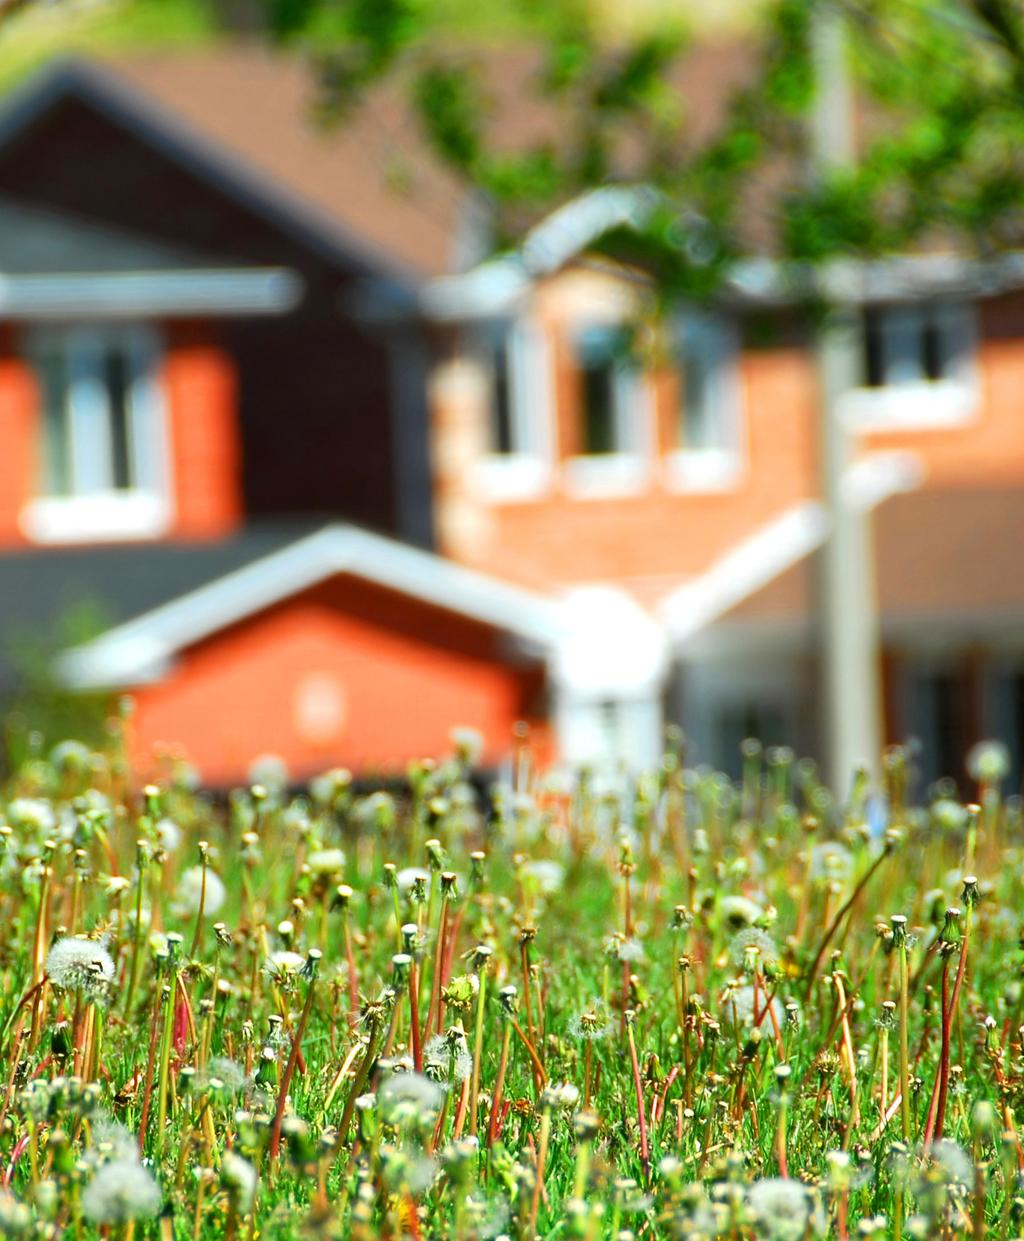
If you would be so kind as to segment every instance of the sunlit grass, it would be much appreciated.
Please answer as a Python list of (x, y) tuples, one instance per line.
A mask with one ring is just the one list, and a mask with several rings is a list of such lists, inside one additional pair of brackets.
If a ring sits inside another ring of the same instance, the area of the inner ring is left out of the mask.
[(449, 759), (413, 765), (403, 792), (358, 789), (346, 771), (332, 770), (297, 792), (270, 761), (225, 802), (196, 792), (189, 769), (168, 767), (159, 783), (139, 789), (122, 755), (119, 722), (103, 754), (70, 742), (14, 772), (0, 804), (0, 917), (5, 930), (0, 968), (0, 1232), (13, 1235), (444, 1237), (732, 1238), (1017, 1236), (1022, 1223), (1020, 1109), (1024, 1094), (1020, 800), (1005, 797), (1006, 753), (993, 743), (971, 755), (972, 786), (962, 794), (947, 782), (909, 799), (910, 758), (899, 748), (885, 755), (883, 800), (859, 777), (838, 801), (821, 785), (813, 764), (745, 743), (741, 783), (689, 765), (677, 737), (658, 770), (639, 776), (541, 773), (520, 753), (516, 786), (473, 784), (474, 737), (462, 732)]

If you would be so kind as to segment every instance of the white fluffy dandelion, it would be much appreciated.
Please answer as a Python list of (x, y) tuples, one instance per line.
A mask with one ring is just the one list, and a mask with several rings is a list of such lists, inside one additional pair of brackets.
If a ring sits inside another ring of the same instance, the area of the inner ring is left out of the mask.
[(316, 876), (327, 877), (339, 875), (343, 872), (346, 860), (344, 852), (340, 849), (331, 848), (313, 851), (307, 856), (306, 863), (311, 873)]
[(46, 959), (46, 973), (54, 985), (65, 990), (85, 992), (91, 996), (100, 995), (113, 980), (115, 971), (114, 962), (103, 941), (91, 940), (77, 936), (61, 938), (51, 948)]
[(729, 944), (729, 955), (735, 967), (749, 973), (757, 972), (770, 973), (775, 969), (779, 958), (778, 947), (770, 935), (756, 927), (749, 927), (735, 935)]
[(221, 1166), (221, 1182), (231, 1198), (236, 1211), (246, 1215), (252, 1208), (255, 1198), (258, 1179), (256, 1168), (247, 1160), (233, 1151), (226, 1151)]
[(734, 930), (747, 926), (751, 926), (763, 916), (764, 910), (759, 904), (745, 897), (738, 895), (730, 895), (722, 898), (720, 905), (720, 913), (725, 923)]
[(102, 1165), (82, 1192), (82, 1208), (86, 1217), (96, 1223), (115, 1224), (137, 1219), (151, 1218), (159, 1212), (162, 1201), (159, 1185), (148, 1170), (135, 1158), (128, 1157), (111, 1161)]
[[(203, 867), (198, 865), (187, 869), (180, 877), (177, 890), (177, 907), (182, 914), (193, 916), (198, 915), (203, 889)], [(204, 917), (215, 915), (221, 908), (225, 900), (226, 892), (223, 882), (216, 873), (207, 866), (205, 874), (205, 898), (202, 902)]]
[(443, 1034), (436, 1035), (430, 1039), (424, 1050), (424, 1070), (427, 1076), (437, 1081), (448, 1081), (460, 1083), (466, 1079), (472, 1071), (473, 1062), (464, 1031), (458, 1026), (453, 1026)]
[(756, 1236), (767, 1241), (799, 1241), (807, 1236), (820, 1235), (824, 1222), (821, 1213), (806, 1187), (796, 1180), (778, 1177), (759, 1180), (752, 1184), (747, 1195), (747, 1210)]

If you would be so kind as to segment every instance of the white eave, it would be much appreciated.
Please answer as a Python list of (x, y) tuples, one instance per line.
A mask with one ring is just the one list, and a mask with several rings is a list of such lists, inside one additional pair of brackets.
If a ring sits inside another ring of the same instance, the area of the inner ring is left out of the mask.
[(300, 276), (286, 268), (234, 269), (236, 268), (136, 272), (10, 275), (0, 274), (0, 316), (11, 319), (90, 318), (136, 315), (158, 316), (200, 314), (221, 315), (274, 315), (290, 311), (301, 298), (303, 287)]
[(109, 631), (97, 639), (67, 652), (58, 659), (58, 673), (68, 685), (78, 688), (125, 686), (160, 678), (177, 653), (208, 636), (338, 574), (349, 574), (492, 626), (546, 652), (559, 641), (563, 627), (557, 603), (396, 541), (338, 524), (323, 529)]

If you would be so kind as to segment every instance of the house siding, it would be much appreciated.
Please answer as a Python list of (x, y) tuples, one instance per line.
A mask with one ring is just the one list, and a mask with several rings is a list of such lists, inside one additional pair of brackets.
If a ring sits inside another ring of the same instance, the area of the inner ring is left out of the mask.
[(0, 324), (0, 476), (0, 544), (10, 546), (24, 542), (19, 523), (22, 510), (31, 497), (38, 472), (36, 445), (38, 391), (32, 372), (17, 352), (15, 332), (9, 325)]
[(242, 780), (255, 756), (270, 752), (282, 757), (297, 778), (339, 763), (359, 772), (402, 773), (409, 761), (449, 751), (451, 727), (462, 724), (478, 729), (484, 740), (483, 763), (494, 767), (509, 753), (513, 726), (521, 717), (536, 721), (538, 744), (551, 753), (539, 718), (544, 677), (537, 663), (514, 656), (503, 637), (488, 628), (351, 578), (336, 578), (227, 629), (185, 651), (170, 674), (157, 685), (137, 687), (132, 725), (132, 750), (139, 773), (153, 772), (160, 755), (172, 754), (186, 738), (188, 756), (208, 783), (221, 786)]

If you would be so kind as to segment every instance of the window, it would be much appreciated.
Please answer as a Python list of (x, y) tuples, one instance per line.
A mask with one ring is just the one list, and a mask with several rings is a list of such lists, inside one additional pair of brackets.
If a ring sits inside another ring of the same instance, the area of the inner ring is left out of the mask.
[(568, 476), (571, 484), (583, 494), (603, 495), (634, 491), (642, 482), (646, 471), (650, 434), (651, 412), (648, 390), (640, 370), (630, 356), (627, 332), (618, 324), (593, 324), (580, 329), (573, 342), (578, 381), (577, 428), (577, 454), (569, 464)]
[(905, 692), (905, 721), (907, 737), (914, 743), (917, 769), (924, 788), (939, 778), (960, 775), (970, 739), (968, 726), (970, 714), (962, 672), (952, 664), (917, 663), (908, 669)]
[(503, 500), (531, 498), (543, 489), (550, 471), (548, 377), (547, 349), (543, 334), (536, 325), (522, 321), (512, 323), (500, 321), (482, 327), (477, 334), (476, 351), (484, 371), (487, 390), (487, 422), (485, 432), (485, 454), (477, 469), (479, 487), (485, 498)]
[(34, 332), (27, 346), (39, 384), (41, 437), (39, 496), (24, 516), (27, 533), (43, 541), (69, 541), (160, 533), (167, 520), (167, 488), (163, 412), (157, 380), (158, 347), (154, 335), (143, 328), (97, 328), (45, 329)]
[(675, 359), (679, 377), (679, 396), (675, 424), (676, 449), (670, 464), (673, 479), (683, 488), (716, 488), (731, 485), (735, 480), (740, 460), (740, 415), (736, 365), (736, 337), (733, 327), (719, 315), (704, 313), (688, 313), (677, 325), (674, 342)]
[(844, 409), (859, 430), (910, 429), (960, 425), (971, 418), (977, 405), (977, 388), (973, 360), (975, 335), (972, 308), (959, 302), (870, 306), (864, 311), (862, 345), (862, 386), (844, 397)]
[(599, 456), (630, 453), (636, 450), (637, 444), (635, 411), (630, 408), (628, 345), (624, 332), (616, 327), (602, 325), (586, 328), (577, 336), (576, 349), (580, 389), (580, 454), (584, 456)]
[(969, 363), (970, 333), (964, 306), (946, 303), (868, 308), (864, 315), (864, 365), (865, 385), (870, 388), (961, 380)]

